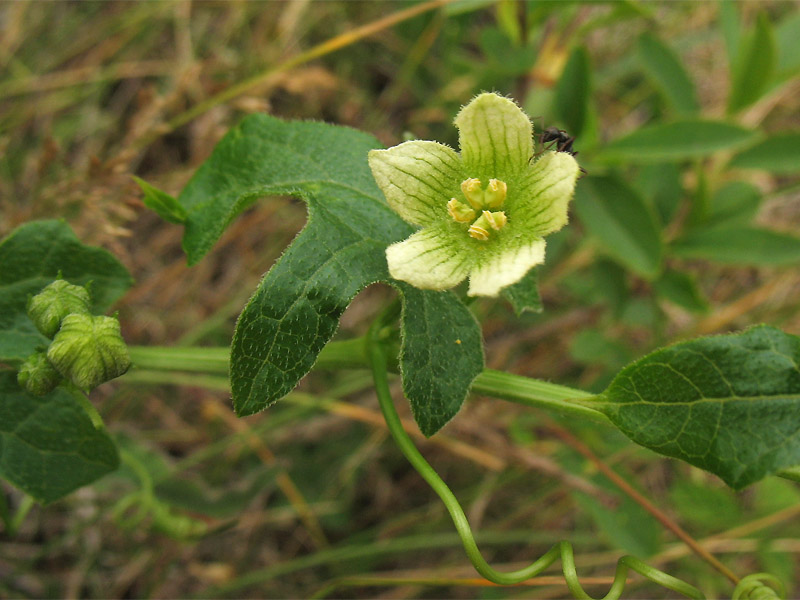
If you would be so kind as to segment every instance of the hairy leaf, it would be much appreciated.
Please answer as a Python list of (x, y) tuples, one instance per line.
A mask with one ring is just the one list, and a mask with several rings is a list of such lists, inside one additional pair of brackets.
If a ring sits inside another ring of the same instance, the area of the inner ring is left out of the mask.
[(512, 306), (516, 315), (520, 316), (527, 311), (538, 313), (543, 311), (543, 307), (538, 288), (538, 273), (537, 269), (531, 269), (520, 281), (513, 285), (507, 287), (502, 290), (501, 294)]
[(680, 343), (654, 352), (624, 368), (592, 405), (602, 410), (618, 428), (635, 442), (662, 454), (680, 459), (716, 474), (733, 488), (740, 489), (772, 473), (800, 463), (800, 339), (768, 326), (757, 326), (742, 333), (703, 338)]
[(39, 501), (46, 503), (56, 500), (118, 468), (118, 456), (114, 443), (103, 429), (96, 428), (82, 406), (73, 395), (61, 387), (42, 397), (27, 394), (19, 387), (13, 371), (1, 371), (0, 376), (0, 475)]
[[(307, 201), (309, 212), (308, 224), (264, 278), (239, 318), (231, 349), (231, 381), (234, 405), (239, 416), (259, 412), (288, 393), (313, 366), (318, 354), (336, 331), (341, 314), (355, 295), (367, 285), (381, 281), (397, 285), (405, 304), (402, 327), (408, 341), (401, 358), (405, 387), (422, 430), (430, 436), (457, 412), (474, 376), (474, 365), (482, 359), (479, 328), (465, 306), (450, 293), (411, 291), (389, 278), (384, 251), (389, 244), (406, 238), (414, 230), (386, 205), (367, 165), (367, 151), (380, 146), (373, 137), (351, 129), (312, 122), (286, 122), (264, 115), (252, 115), (227, 134), (178, 198), (187, 213), (184, 247), (191, 263), (198, 261), (210, 248), (233, 217), (256, 199), (267, 194), (293, 194)], [(458, 350), (464, 361), (455, 360), (449, 326), (460, 322), (464, 330)], [(430, 319), (427, 313), (434, 305), (444, 312), (440, 319)], [(426, 363), (430, 367), (416, 375), (409, 364)], [(438, 376), (447, 368), (450, 378)]]
[(28, 297), (36, 294), (59, 276), (73, 284), (84, 285), (90, 282), (90, 293), (93, 313), (103, 312), (131, 286), (133, 281), (126, 268), (110, 253), (100, 248), (83, 245), (64, 221), (51, 220), (31, 222), (20, 226), (0, 242), (0, 360), (23, 361), (40, 346), (45, 346), (49, 343), (25, 314)]

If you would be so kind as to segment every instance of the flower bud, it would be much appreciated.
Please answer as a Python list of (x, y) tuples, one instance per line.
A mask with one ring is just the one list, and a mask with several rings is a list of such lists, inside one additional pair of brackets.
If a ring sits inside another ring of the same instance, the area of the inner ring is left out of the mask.
[(121, 336), (119, 322), (115, 317), (97, 316), (78, 314), (72, 314), (64, 318), (60, 328), (47, 352), (47, 357), (56, 369), (80, 389), (87, 392), (102, 383), (124, 374), (131, 364), (127, 348)]
[(62, 320), (68, 315), (73, 313), (84, 314), (89, 314), (90, 300), (88, 292), (84, 287), (71, 284), (64, 280), (59, 279), (52, 282), (36, 295), (29, 299), (27, 309), (28, 315), (40, 332), (49, 338), (53, 338), (61, 325)]
[(44, 396), (55, 388), (63, 378), (48, 360), (45, 352), (37, 352), (27, 358), (20, 368), (17, 378), (19, 385), (29, 393), (38, 396)]

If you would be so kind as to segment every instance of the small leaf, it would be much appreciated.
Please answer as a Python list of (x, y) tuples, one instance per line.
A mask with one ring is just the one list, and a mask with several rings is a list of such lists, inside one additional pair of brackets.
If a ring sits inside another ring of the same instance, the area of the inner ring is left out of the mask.
[(81, 404), (66, 390), (59, 388), (43, 397), (32, 396), (19, 388), (13, 371), (0, 372), (0, 475), (40, 502), (47, 503), (54, 501), (116, 469), (119, 464), (115, 444), (104, 430), (95, 428)]
[(727, 52), (730, 71), (732, 72), (734, 67), (738, 63), (741, 44), (741, 25), (738, 7), (736, 2), (728, 1), (724, 1), (719, 3), (720, 11), (720, 25)]
[(800, 31), (800, 12), (795, 11), (786, 15), (786, 16), (775, 29), (776, 38), (777, 52), (778, 56), (776, 69), (778, 78), (782, 80), (792, 78), (800, 69), (800, 37), (797, 36), (797, 31)]
[(621, 181), (612, 177), (587, 177), (582, 179), (576, 190), (575, 209), (584, 227), (601, 241), (605, 250), (616, 260), (644, 277), (651, 278), (657, 275), (660, 269), (662, 250), (661, 234), (657, 226), (655, 216), (639, 195)]
[[(409, 399), (414, 417), (424, 435), (432, 436), (457, 414), (465, 398), (463, 382), (471, 382), (482, 372), (484, 363), (480, 327), (472, 314), (466, 310), (456, 296), (449, 292), (425, 292), (399, 282), (396, 286), (403, 291), (403, 341), (400, 357), (404, 393)], [(431, 344), (432, 331), (437, 337), (437, 344)]]
[(682, 258), (703, 259), (724, 263), (746, 265), (785, 265), (796, 264), (800, 259), (800, 238), (766, 229), (747, 227), (716, 227), (714, 228), (694, 230), (674, 242), (671, 248), (671, 253)]
[(731, 181), (722, 186), (711, 198), (708, 207), (707, 220), (710, 226), (716, 227), (721, 226), (745, 225), (751, 222), (758, 211), (761, 201), (761, 192), (754, 185), (741, 181)]
[(142, 190), (144, 194), (143, 201), (146, 206), (158, 214), (165, 221), (176, 224), (181, 224), (185, 222), (187, 217), (186, 211), (177, 199), (134, 175), (133, 178)]
[(26, 313), (28, 299), (59, 277), (82, 287), (91, 282), (92, 312), (105, 312), (134, 282), (125, 267), (112, 255), (104, 249), (82, 245), (67, 224), (61, 221), (52, 220), (31, 222), (20, 226), (0, 242), (0, 360), (22, 361), (35, 352), (37, 347), (49, 345), (49, 340), (38, 331)]
[(758, 100), (768, 88), (775, 70), (776, 62), (776, 43), (772, 26), (766, 13), (762, 11), (758, 16), (754, 30), (739, 56), (732, 74), (731, 92), (729, 96), (728, 109), (729, 114), (746, 107)]
[(739, 334), (708, 337), (680, 343), (655, 351), (622, 370), (591, 406), (601, 409), (618, 428), (636, 443), (664, 455), (677, 458), (716, 474), (734, 489), (741, 489), (767, 475), (800, 463), (800, 338), (767, 326), (758, 326)]
[(654, 284), (654, 289), (659, 296), (691, 312), (703, 313), (708, 311), (709, 307), (708, 302), (699, 289), (695, 280), (688, 274), (683, 272), (671, 270), (667, 270), (662, 275)]
[(531, 270), (517, 283), (502, 289), (501, 294), (511, 305), (517, 317), (521, 316), (524, 312), (528, 311), (536, 313), (542, 312), (543, 307), (538, 288), (538, 273), (536, 268)]
[[(379, 281), (398, 284), (387, 275), (386, 246), (407, 237), (414, 230), (389, 208), (367, 165), (367, 152), (381, 145), (370, 135), (347, 128), (312, 122), (284, 122), (266, 115), (252, 115), (226, 135), (178, 198), (187, 211), (184, 245), (191, 263), (200, 259), (210, 248), (232, 218), (261, 195), (290, 194), (302, 197), (309, 206), (309, 222), (276, 264), (269, 270), (239, 317), (231, 349), (231, 380), (234, 408), (240, 416), (256, 413), (286, 395), (313, 366), (320, 351), (335, 333), (341, 314), (356, 294), (365, 287)], [(397, 285), (405, 303), (402, 330), (412, 327), (411, 348), (426, 337), (429, 373), (438, 373), (452, 366), (453, 344), (447, 329), (451, 323), (473, 323), (473, 335), (463, 335), (461, 353), (482, 357), (479, 331), (467, 308), (450, 292), (447, 300), (437, 292), (413, 290), (414, 295), (422, 294), (423, 300), (409, 302), (403, 285)], [(450, 419), (466, 396), (473, 376), (468, 369), (457, 369), (451, 379), (438, 377), (422, 385), (405, 369), (404, 385), (422, 428), (429, 435)], [(417, 313), (433, 307), (449, 311), (435, 318)], [(405, 360), (417, 360), (416, 352), (408, 349)], [(428, 323), (428, 328), (413, 329), (417, 323)], [(439, 412), (425, 414), (426, 405)]]
[(671, 106), (675, 109), (678, 114), (685, 116), (696, 114), (699, 108), (694, 85), (676, 54), (661, 40), (647, 31), (639, 37), (638, 44), (638, 54), (647, 74), (654, 82)]
[(574, 49), (566, 64), (556, 87), (555, 104), (555, 110), (558, 117), (565, 125), (570, 136), (578, 136), (582, 133), (587, 118), (588, 106), (591, 90), (591, 68), (589, 56), (585, 47), (581, 46)]
[(728, 123), (702, 120), (687, 120), (666, 124), (659, 124), (644, 128), (613, 141), (602, 150), (602, 159), (610, 161), (624, 160), (635, 163), (648, 163), (685, 160), (707, 156), (721, 150), (732, 150), (746, 145), (754, 140), (755, 132)]
[(729, 163), (729, 167), (735, 168), (758, 169), (780, 174), (795, 174), (800, 173), (800, 132), (795, 131), (790, 133), (771, 136), (758, 144), (746, 149), (735, 156)]

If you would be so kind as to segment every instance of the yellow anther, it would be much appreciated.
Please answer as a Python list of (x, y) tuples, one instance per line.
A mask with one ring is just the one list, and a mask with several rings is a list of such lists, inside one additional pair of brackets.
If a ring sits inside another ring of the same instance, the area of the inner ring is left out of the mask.
[(447, 204), (448, 211), (450, 215), (456, 222), (467, 223), (472, 221), (476, 218), (476, 213), (473, 209), (453, 198)]
[(482, 241), (485, 241), (489, 239), (489, 232), (484, 228), (480, 226), (474, 224), (470, 226), (468, 231), (470, 236), (475, 239)]
[(484, 205), (484, 192), (481, 187), (481, 181), (476, 178), (465, 179), (461, 184), (461, 189), (465, 197), (471, 206), (476, 210), (481, 210)]
[(482, 215), (493, 229), (498, 230), (502, 229), (507, 222), (507, 218), (504, 212), (501, 211), (497, 212), (482, 211)]
[(507, 192), (507, 184), (503, 181), (495, 179), (490, 179), (487, 188), (484, 193), (484, 203), (487, 208), (498, 208), (504, 203)]

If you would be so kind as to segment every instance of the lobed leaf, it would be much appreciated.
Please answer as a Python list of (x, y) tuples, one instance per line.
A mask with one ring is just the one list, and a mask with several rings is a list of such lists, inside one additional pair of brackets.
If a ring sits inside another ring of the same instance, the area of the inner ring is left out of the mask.
[(62, 387), (42, 397), (30, 395), (17, 385), (15, 372), (3, 370), (0, 374), (0, 475), (40, 502), (47, 503), (54, 501), (116, 469), (118, 465), (118, 457), (115, 445), (105, 430), (94, 426), (92, 421), (76, 398)]
[[(239, 317), (231, 349), (231, 379), (234, 407), (239, 416), (258, 412), (290, 392), (315, 363), (318, 354), (335, 333), (342, 312), (358, 292), (374, 282), (387, 282), (398, 287), (404, 304), (402, 326), (405, 343), (401, 358), (404, 386), (421, 429), (429, 436), (456, 414), (467, 393), (478, 363), (483, 364), (479, 327), (465, 306), (453, 294), (414, 290), (390, 279), (385, 256), (386, 246), (407, 237), (414, 230), (388, 207), (367, 165), (367, 152), (381, 145), (370, 135), (347, 128), (312, 122), (286, 122), (264, 115), (252, 115), (227, 134), (178, 198), (187, 213), (184, 247), (192, 264), (203, 257), (233, 217), (259, 197), (269, 194), (293, 194), (308, 203), (309, 218), (306, 226), (261, 282)], [(444, 311), (436, 320), (430, 317), (432, 307)], [(461, 337), (462, 344), (454, 348), (452, 332)], [(427, 365), (418, 371), (413, 365)], [(446, 369), (450, 377), (440, 376)]]
[(0, 360), (22, 361), (41, 346), (47, 346), (49, 340), (39, 333), (26, 313), (27, 298), (37, 293), (59, 276), (73, 284), (82, 285), (90, 284), (91, 308), (94, 313), (104, 312), (134, 283), (127, 269), (112, 255), (103, 249), (82, 244), (64, 221), (50, 220), (26, 223), (13, 231), (0, 242)]
[(622, 370), (591, 406), (601, 409), (617, 427), (636, 443), (667, 456), (678, 458), (717, 475), (733, 488), (740, 489), (782, 469), (800, 465), (800, 338), (768, 326), (757, 326), (742, 333), (695, 339), (655, 351)]

